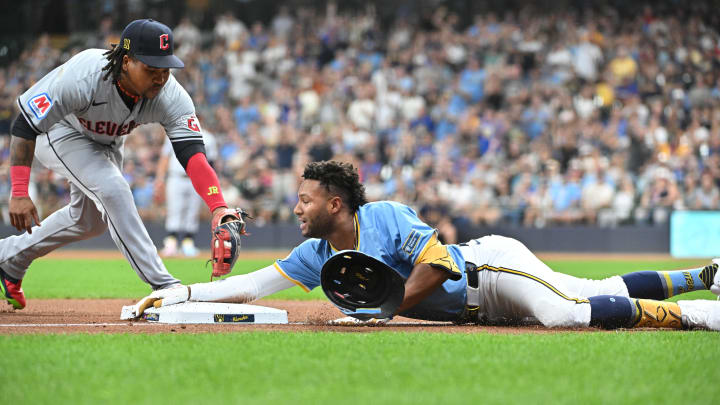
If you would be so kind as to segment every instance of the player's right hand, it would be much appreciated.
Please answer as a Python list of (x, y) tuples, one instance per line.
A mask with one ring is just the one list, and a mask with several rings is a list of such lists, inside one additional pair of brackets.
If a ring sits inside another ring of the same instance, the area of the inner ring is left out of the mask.
[(37, 210), (30, 197), (11, 197), (9, 203), (9, 212), (11, 225), (15, 227), (19, 231), (26, 230), (28, 233), (32, 233), (33, 220), (40, 227), (40, 222)]

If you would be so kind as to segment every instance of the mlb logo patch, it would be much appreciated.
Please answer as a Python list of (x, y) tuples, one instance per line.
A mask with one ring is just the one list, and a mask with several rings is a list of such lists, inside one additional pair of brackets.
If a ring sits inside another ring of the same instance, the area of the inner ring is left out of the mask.
[(27, 103), (28, 106), (38, 120), (44, 118), (52, 107), (53, 103), (52, 99), (45, 93), (42, 93), (31, 98)]

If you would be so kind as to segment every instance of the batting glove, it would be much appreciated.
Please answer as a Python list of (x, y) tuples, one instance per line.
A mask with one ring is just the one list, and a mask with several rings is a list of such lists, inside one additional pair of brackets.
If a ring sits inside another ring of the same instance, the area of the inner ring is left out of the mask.
[(149, 295), (139, 300), (136, 304), (132, 306), (129, 312), (123, 312), (121, 319), (132, 319), (140, 317), (144, 312), (147, 309), (151, 307), (159, 308), (165, 306), (176, 304), (188, 301), (190, 297), (190, 287), (183, 285), (176, 285), (168, 288), (154, 291)]

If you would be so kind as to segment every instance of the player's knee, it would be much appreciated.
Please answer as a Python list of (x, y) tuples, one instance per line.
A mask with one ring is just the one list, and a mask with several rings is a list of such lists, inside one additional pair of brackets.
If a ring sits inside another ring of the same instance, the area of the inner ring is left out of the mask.
[(95, 194), (107, 211), (110, 206), (118, 205), (125, 206), (129, 203), (128, 202), (132, 203), (132, 192), (129, 185), (122, 176), (113, 176), (105, 180), (96, 192)]
[(76, 226), (79, 230), (82, 235), (82, 237), (86, 239), (101, 235), (107, 231), (108, 226), (102, 219), (101, 215), (92, 215), (88, 214), (79, 218), (76, 222)]
[(586, 304), (578, 304), (570, 301), (561, 303), (545, 301), (546, 302), (539, 302), (533, 311), (534, 317), (546, 327), (587, 327), (590, 316), (590, 307)]
[(91, 224), (86, 224), (88, 225), (85, 232), (88, 238), (97, 236), (101, 235), (107, 231), (108, 226), (105, 222), (99, 221), (101, 222), (94, 222)]

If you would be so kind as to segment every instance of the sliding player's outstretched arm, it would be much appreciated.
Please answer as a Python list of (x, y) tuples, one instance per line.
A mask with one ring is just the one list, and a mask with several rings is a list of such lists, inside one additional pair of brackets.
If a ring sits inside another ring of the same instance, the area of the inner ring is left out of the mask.
[(247, 303), (297, 285), (284, 277), (272, 265), (247, 274), (238, 275), (207, 283), (201, 283), (189, 285), (181, 285), (176, 287), (154, 291), (153, 293), (139, 300), (133, 307), (133, 317), (139, 317), (150, 306), (159, 307), (181, 303), (188, 301), (241, 303)]

